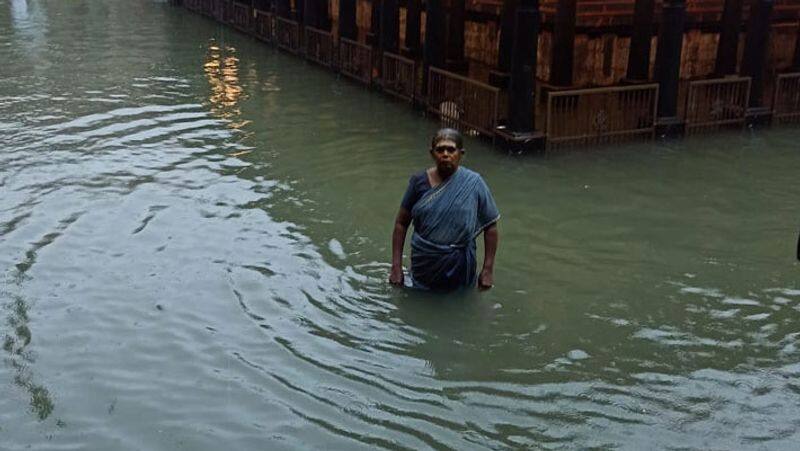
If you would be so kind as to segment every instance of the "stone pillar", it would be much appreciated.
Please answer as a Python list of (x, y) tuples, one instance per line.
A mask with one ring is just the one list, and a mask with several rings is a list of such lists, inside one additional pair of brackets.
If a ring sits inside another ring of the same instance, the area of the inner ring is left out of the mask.
[(654, 28), (653, 24), (654, 8), (654, 0), (636, 0), (634, 7), (634, 14), (629, 56), (627, 66), (627, 79), (630, 81), (645, 81), (649, 79), (649, 75), (651, 44)]
[(465, 7), (465, 0), (449, 0), (449, 5), (447, 19), (447, 29), (446, 62), (448, 70), (459, 72), (463, 72), (467, 70), (467, 63), (464, 56)]
[(370, 28), (367, 34), (367, 43), (372, 46), (378, 46), (379, 44), (380, 29), (381, 11), (381, 6), (382, 0), (371, 0), (371, 6), (372, 8), (371, 13)]
[(339, 0), (339, 13), (338, 32), (340, 38), (345, 38), (356, 41), (358, 38), (358, 31), (356, 17), (357, 0)]
[(314, 27), (315, 28), (319, 28), (320, 19), (319, 14), (319, 6), (320, 0), (296, 0), (300, 3), (304, 3), (302, 23), (306, 26)]
[(277, 16), (284, 18), (291, 18), (291, 4), (290, 0), (275, 0), (275, 12)]
[(664, 0), (662, 11), (662, 21), (658, 38), (654, 75), (655, 80), (659, 85), (658, 114), (659, 118), (663, 118), (667, 121), (677, 122), (677, 107), (682, 47), (686, 5), (684, 0)]
[(792, 66), (792, 70), (796, 71), (800, 70), (800, 22), (798, 22), (797, 36), (796, 36), (794, 53)]
[(383, 0), (383, 4), (381, 9), (380, 42), (381, 51), (394, 53), (398, 53), (399, 27), (399, 13), (398, 0)]
[(407, 55), (413, 59), (415, 59), (420, 55), (421, 13), (421, 0), (407, 0), (406, 30), (405, 37), (405, 44)]
[(498, 51), (498, 63), (496, 68), (490, 72), (490, 83), (496, 87), (505, 88), (508, 83), (512, 56), (516, 16), (519, 0), (504, 0), (501, 14), (499, 46)]
[(305, 4), (306, 0), (295, 0), (295, 19), (301, 26), (301, 27), (305, 25)]
[(552, 63), (550, 73), (550, 83), (557, 86), (568, 86), (572, 84), (576, 14), (576, 0), (558, 0), (554, 28), (552, 55)]
[(539, 17), (538, 0), (520, 0), (515, 16), (515, 31), (512, 42), (512, 55), (510, 63), (510, 69), (511, 73), (509, 86), (508, 132), (517, 140), (533, 134), (535, 130), (535, 115), (534, 82), (536, 73), (539, 24)]
[(427, 93), (428, 73), (429, 67), (434, 67), (443, 68), (445, 64), (446, 53), (445, 48), (445, 32), (446, 20), (442, 0), (428, 0), (426, 14), (426, 37), (424, 45), (423, 66), (423, 91)]
[(319, 19), (318, 28), (327, 31), (331, 31), (331, 19), (329, 9), (329, 0), (318, 0), (319, 15)]
[(719, 77), (736, 73), (737, 60), (739, 37), (741, 26), (743, 0), (725, 0), (721, 22), (721, 26), (715, 64), (715, 75)]
[(750, 7), (750, 16), (747, 26), (747, 32), (745, 40), (745, 45), (741, 68), (741, 75), (752, 77), (750, 92), (749, 107), (762, 107), (764, 65), (769, 32), (770, 18), (773, 7), (773, 0), (753, 0)]

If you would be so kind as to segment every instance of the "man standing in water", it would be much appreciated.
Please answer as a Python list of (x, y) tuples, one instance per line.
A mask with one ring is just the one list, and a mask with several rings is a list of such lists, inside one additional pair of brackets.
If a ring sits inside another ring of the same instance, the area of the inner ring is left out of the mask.
[[(403, 285), (402, 253), (408, 227), (413, 221), (414, 229), (411, 241), (411, 271), (412, 285), (416, 288), (443, 291), (478, 285), (482, 290), (493, 287), (493, 270), (498, 241), (497, 221), (500, 215), (487, 185), (478, 173), (459, 166), (464, 153), (462, 137), (458, 131), (446, 128), (438, 131), (433, 138), (430, 150), (435, 166), (412, 176), (397, 215), (392, 236), (392, 266), (389, 282), (395, 285)], [(480, 275), (476, 270), (476, 237), (484, 233), (485, 257)]]

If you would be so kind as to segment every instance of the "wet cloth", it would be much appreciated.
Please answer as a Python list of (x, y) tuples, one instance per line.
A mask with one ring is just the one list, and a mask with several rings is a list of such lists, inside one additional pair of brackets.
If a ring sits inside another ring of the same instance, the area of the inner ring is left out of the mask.
[(431, 188), (426, 173), (422, 173), (424, 184), (417, 173), (410, 180), (402, 205), (411, 212), (414, 229), (411, 241), (411, 276), (414, 287), (423, 289), (448, 290), (475, 285), (477, 279), (475, 238), (487, 227), (499, 219), (499, 213), (489, 189), (479, 174), (461, 166), (452, 176), (438, 186)]

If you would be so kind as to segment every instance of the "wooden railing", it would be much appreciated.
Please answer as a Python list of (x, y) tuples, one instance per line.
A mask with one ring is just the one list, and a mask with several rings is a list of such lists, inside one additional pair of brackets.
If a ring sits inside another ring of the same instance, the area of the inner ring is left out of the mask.
[(252, 18), (252, 10), (249, 5), (237, 2), (233, 2), (232, 11), (231, 24), (236, 28), (244, 32), (249, 32), (250, 30)]
[(305, 27), (305, 55), (307, 59), (327, 67), (331, 67), (334, 62), (334, 43), (332, 33), (312, 27)]
[(638, 85), (548, 92), (546, 124), (547, 144), (548, 149), (555, 149), (575, 145), (592, 145), (614, 143), (636, 140), (648, 140), (653, 138), (656, 122), (658, 91), (658, 84)]
[(776, 81), (773, 105), (773, 121), (778, 124), (795, 123), (800, 123), (800, 72), (779, 74)]
[(221, 8), (222, 12), (222, 22), (228, 24), (232, 24), (234, 19), (234, 4), (233, 0), (222, 0), (222, 6)]
[(413, 102), (416, 93), (417, 79), (417, 65), (415, 61), (389, 52), (384, 52), (382, 59), (382, 75), (381, 84), (384, 91), (396, 97), (406, 101)]
[(253, 33), (257, 38), (270, 43), (274, 42), (274, 16), (272, 13), (256, 9), (254, 13), (254, 22)]
[(275, 23), (275, 40), (278, 47), (296, 54), (300, 52), (300, 27), (298, 23), (294, 21), (280, 17), (277, 17)]
[(494, 137), (497, 122), (499, 89), (454, 73), (431, 67), (428, 74), (428, 84), (427, 107), (429, 111), (438, 115), (444, 126), (457, 128), (470, 135), (480, 134), (489, 137)]
[(341, 73), (349, 77), (368, 85), (372, 82), (372, 50), (369, 46), (344, 38), (340, 38), (338, 48), (338, 68)]
[(749, 97), (751, 78), (734, 76), (725, 78), (694, 81), (690, 82), (687, 97), (685, 111), (686, 134), (694, 134), (714, 131), (724, 128), (739, 128), (744, 127)]
[(200, 12), (207, 16), (211, 17), (215, 16), (214, 12), (216, 7), (216, 0), (200, 0)]

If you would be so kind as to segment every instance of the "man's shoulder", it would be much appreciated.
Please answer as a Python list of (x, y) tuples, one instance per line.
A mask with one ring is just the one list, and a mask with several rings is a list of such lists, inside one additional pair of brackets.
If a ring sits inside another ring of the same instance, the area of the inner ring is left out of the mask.
[(478, 179), (482, 180), (483, 179), (480, 173), (463, 166), (459, 167), (459, 171), (463, 171), (465, 176), (470, 178), (473, 179)]
[(422, 181), (426, 181), (428, 180), (427, 169), (423, 169), (423, 170), (415, 172), (410, 176), (409, 181), (413, 183), (414, 184), (416, 184)]

